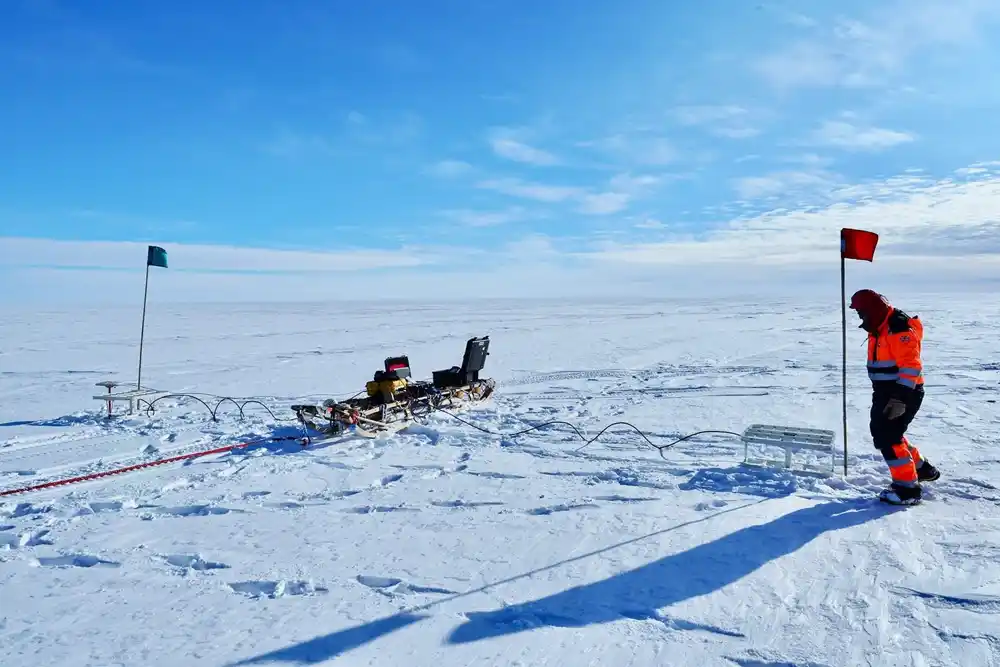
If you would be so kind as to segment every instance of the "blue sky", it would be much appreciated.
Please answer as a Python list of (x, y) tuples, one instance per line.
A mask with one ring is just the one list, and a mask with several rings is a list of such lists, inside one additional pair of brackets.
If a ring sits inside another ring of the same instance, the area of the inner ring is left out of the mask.
[[(164, 244), (178, 270), (309, 272), (313, 270), (441, 271), (499, 261), (580, 267), (595, 258), (622, 265), (676, 263), (697, 246), (706, 262), (742, 249), (741, 262), (788, 241), (789, 229), (828, 233), (849, 216), (879, 225), (900, 241), (896, 253), (940, 252), (942, 237), (952, 238), (953, 253), (975, 252), (999, 205), (990, 203), (1000, 139), (994, 128), (1000, 93), (992, 77), (1000, 62), (997, 3), (974, 0), (840, 3), (628, 0), (429, 0), (422, 2), (321, 3), (304, 1), (71, 3), (64, 0), (11, 0), (0, 7), (0, 125), (0, 270), (27, 280), (24, 266), (130, 266), (131, 242)], [(893, 235), (901, 211), (921, 219), (939, 200), (962, 208), (924, 223), (927, 244)], [(873, 200), (907, 208), (874, 210)]]

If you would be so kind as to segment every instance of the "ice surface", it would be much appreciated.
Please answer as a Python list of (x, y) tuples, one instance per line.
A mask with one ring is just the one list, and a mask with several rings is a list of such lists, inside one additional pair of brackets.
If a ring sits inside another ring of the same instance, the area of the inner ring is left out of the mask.
[(1000, 343), (997, 306), (948, 296), (905, 305), (925, 320), (927, 398), (910, 437), (943, 472), (919, 508), (893, 509), (872, 501), (888, 475), (868, 436), (863, 333), (849, 330), (850, 471), (825, 480), (741, 467), (742, 447), (733, 436), (705, 433), (658, 453), (627, 428), (613, 428), (586, 448), (567, 425), (550, 425), (513, 438), (510, 434), (553, 420), (571, 422), (588, 438), (613, 421), (631, 421), (659, 445), (704, 428), (740, 432), (754, 422), (828, 428), (840, 435), (840, 312), (811, 303), (668, 302), (424, 304), (408, 308), (329, 304), (160, 307), (150, 313), (143, 373), (151, 387), (258, 399), (275, 413), (249, 403), (244, 420), (230, 402), (221, 406), (217, 423), (196, 400), (166, 399), (147, 412), (105, 420), (95, 381), (134, 379), (136, 311), (17, 312), (0, 322), (0, 490), (270, 436), (299, 434), (289, 405), (359, 392), (386, 356), (408, 353), (416, 378), (459, 363), (467, 337), (489, 334), (493, 342), (485, 372), (500, 382), (493, 401), (456, 419), (443, 413), (388, 438), (345, 438), (304, 447), (292, 439), (37, 493), (0, 498), (0, 640), (3, 667), (313, 665), (715, 666), (1000, 665), (1000, 454), (997, 450)]

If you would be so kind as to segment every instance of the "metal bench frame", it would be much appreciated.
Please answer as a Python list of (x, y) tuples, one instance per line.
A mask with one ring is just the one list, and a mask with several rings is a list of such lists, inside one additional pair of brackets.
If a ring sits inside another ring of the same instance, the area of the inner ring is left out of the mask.
[(127, 401), (129, 405), (128, 410), (129, 416), (135, 412), (137, 400), (141, 398), (145, 398), (167, 393), (161, 390), (145, 387), (137, 387), (126, 391), (114, 392), (115, 388), (122, 386), (135, 386), (112, 381), (97, 382), (95, 386), (104, 387), (108, 390), (106, 394), (93, 396), (94, 400), (99, 400), (106, 403), (108, 413), (106, 417), (110, 419), (113, 415), (113, 403)]
[[(745, 430), (741, 438), (744, 445), (744, 458), (743, 465), (751, 467), (781, 469), (794, 473), (822, 477), (833, 477), (836, 461), (836, 454), (834, 446), (835, 435), (832, 430), (762, 424), (753, 424)], [(800, 451), (813, 452), (830, 455), (830, 467), (806, 463), (795, 465), (793, 454)], [(784, 455), (782, 459), (770, 458), (764, 455), (751, 455), (751, 447), (783, 449)]]

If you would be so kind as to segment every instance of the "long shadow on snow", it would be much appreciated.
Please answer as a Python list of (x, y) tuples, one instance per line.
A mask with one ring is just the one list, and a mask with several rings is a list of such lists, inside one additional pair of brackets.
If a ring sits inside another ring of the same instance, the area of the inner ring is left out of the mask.
[[(708, 543), (597, 583), (579, 587), (530, 603), (505, 608), (496, 612), (469, 614), (470, 620), (451, 633), (449, 643), (465, 643), (530, 629), (516, 626), (519, 622), (536, 620), (535, 626), (577, 627), (629, 618), (655, 618), (657, 609), (700, 595), (713, 592), (739, 580), (772, 560), (794, 552), (826, 531), (848, 528), (885, 515), (886, 509), (863, 502), (838, 502), (819, 504), (784, 515), (769, 523), (740, 530)], [(647, 539), (707, 521), (713, 518), (768, 501), (764, 498), (634, 538), (422, 605), (401, 610), (395, 614), (231, 664), (236, 667), (272, 662), (315, 664), (331, 659), (426, 618), (421, 612), (457, 599), (469, 596)]]
[(68, 427), (84, 425), (113, 426), (114, 422), (107, 420), (103, 413), (86, 412), (81, 414), (65, 415), (57, 418), (53, 418), (36, 420), (19, 420), (0, 423), (0, 427), (16, 427), (27, 426), (50, 427)]
[(457, 599), (477, 594), (502, 585), (523, 579), (632, 544), (680, 529), (705, 522), (721, 515), (727, 514), (768, 501), (763, 499), (721, 510), (700, 518), (684, 522), (644, 535), (613, 544), (591, 552), (579, 555), (533, 570), (433, 601), (425, 604), (404, 609), (390, 616), (322, 636), (256, 657), (233, 663), (227, 667), (235, 667), (270, 662), (287, 662), (301, 664), (314, 664), (335, 658), (341, 654), (423, 619), (428, 616), (418, 613)]
[(359, 647), (383, 636), (421, 620), (423, 616), (403, 612), (395, 615), (326, 635), (252, 658), (231, 664), (231, 667), (238, 667), (270, 662), (287, 662), (299, 664), (316, 664), (324, 662), (352, 649)]
[(540, 627), (580, 627), (617, 621), (626, 618), (655, 618), (659, 609), (699, 596), (713, 593), (752, 573), (771, 561), (792, 553), (826, 532), (852, 527), (885, 515), (886, 510), (867, 501), (857, 502), (832, 501), (818, 504), (783, 515), (768, 523), (744, 528), (712, 541), (597, 582), (576, 587), (534, 601), (506, 607), (497, 611), (468, 614), (469, 620), (454, 630), (448, 638), (448, 644), (462, 644), (522, 632)]

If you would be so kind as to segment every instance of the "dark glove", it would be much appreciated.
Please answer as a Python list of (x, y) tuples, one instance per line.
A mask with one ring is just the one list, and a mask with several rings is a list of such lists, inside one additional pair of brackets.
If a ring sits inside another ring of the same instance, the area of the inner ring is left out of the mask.
[(885, 415), (888, 420), (894, 420), (903, 415), (906, 411), (906, 406), (899, 398), (890, 398), (883, 410), (883, 415)]

